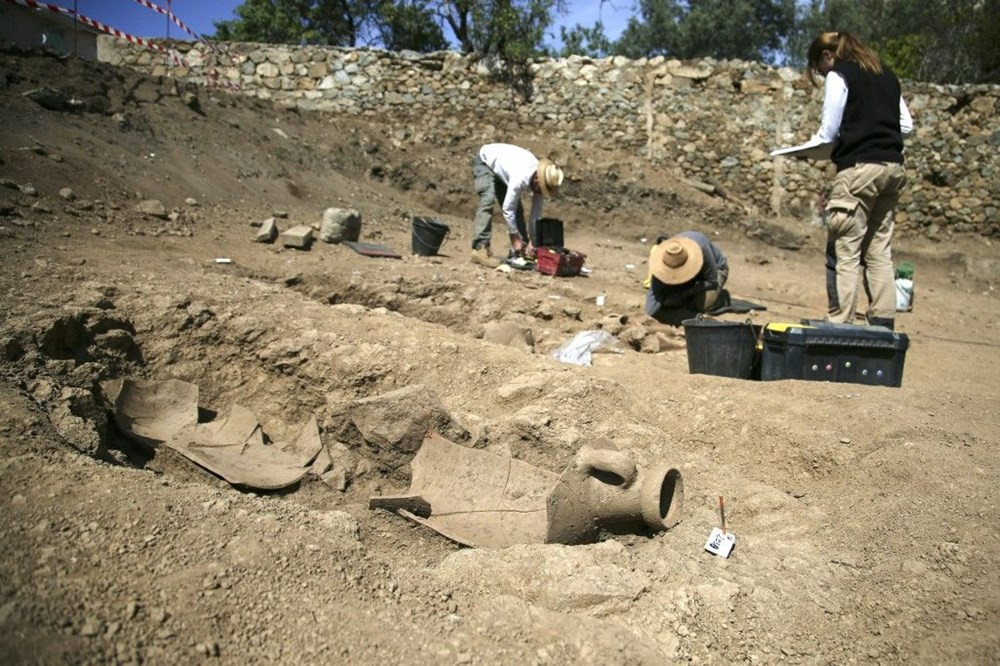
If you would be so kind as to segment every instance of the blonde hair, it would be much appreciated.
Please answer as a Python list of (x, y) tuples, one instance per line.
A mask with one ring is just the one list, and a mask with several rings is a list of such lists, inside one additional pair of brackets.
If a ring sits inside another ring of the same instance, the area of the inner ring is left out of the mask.
[(882, 63), (877, 53), (872, 49), (861, 42), (857, 37), (847, 32), (827, 32), (821, 34), (813, 40), (808, 50), (807, 58), (809, 79), (814, 86), (818, 86), (816, 75), (823, 51), (830, 51), (833, 55), (835, 60), (852, 61), (858, 64), (862, 69), (874, 73), (881, 73), (883, 69)]

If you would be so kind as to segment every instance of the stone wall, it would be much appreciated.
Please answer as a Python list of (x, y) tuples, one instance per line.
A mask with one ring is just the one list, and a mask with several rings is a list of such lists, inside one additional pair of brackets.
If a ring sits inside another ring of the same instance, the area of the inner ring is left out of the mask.
[[(828, 165), (768, 156), (772, 147), (804, 142), (818, 126), (822, 92), (810, 86), (800, 71), (740, 61), (603, 58), (576, 57), (535, 61), (515, 86), (507, 82), (497, 64), (453, 52), (424, 53), (227, 43), (219, 53), (184, 41), (171, 44), (185, 56), (181, 66), (125, 42), (107, 38), (101, 49), (102, 59), (159, 76), (168, 76), (224, 88), (305, 111), (421, 118), (424, 123), (443, 122), (463, 111), (507, 115), (531, 127), (543, 123), (554, 137), (629, 148), (656, 166), (679, 168), (686, 177), (761, 209), (805, 218), (815, 215), (816, 194), (833, 173)], [(944, 86), (905, 81), (902, 86), (918, 131), (906, 144), (910, 186), (900, 203), (899, 226), (934, 237), (944, 231), (1000, 235), (1000, 86)]]

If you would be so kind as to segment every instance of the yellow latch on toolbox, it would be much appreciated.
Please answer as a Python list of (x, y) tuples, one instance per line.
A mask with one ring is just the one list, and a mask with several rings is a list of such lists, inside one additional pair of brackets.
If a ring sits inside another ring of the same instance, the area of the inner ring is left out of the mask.
[(768, 323), (765, 328), (771, 331), (779, 333), (784, 333), (790, 328), (815, 328), (814, 326), (797, 323)]

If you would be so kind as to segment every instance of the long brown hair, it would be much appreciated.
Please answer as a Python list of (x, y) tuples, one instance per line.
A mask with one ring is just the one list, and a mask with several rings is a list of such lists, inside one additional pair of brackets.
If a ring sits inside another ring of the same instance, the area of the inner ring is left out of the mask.
[(836, 60), (854, 61), (864, 70), (874, 73), (881, 73), (883, 69), (882, 63), (877, 53), (872, 49), (861, 42), (857, 37), (847, 32), (825, 32), (815, 38), (809, 47), (807, 57), (809, 78), (814, 86), (819, 85), (815, 77), (823, 51), (830, 51)]

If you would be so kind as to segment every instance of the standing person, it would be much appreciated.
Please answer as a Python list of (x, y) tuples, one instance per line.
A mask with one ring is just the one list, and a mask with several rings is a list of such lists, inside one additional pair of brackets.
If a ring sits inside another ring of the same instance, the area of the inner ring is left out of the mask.
[(649, 262), (648, 288), (645, 306), (647, 314), (662, 323), (679, 326), (683, 320), (711, 310), (719, 301), (729, 274), (728, 263), (722, 251), (704, 235), (695, 231), (684, 231), (655, 245), (650, 251)]
[[(519, 254), (534, 255), (535, 224), (541, 215), (544, 198), (554, 195), (563, 182), (563, 170), (546, 158), (539, 159), (526, 149), (511, 144), (493, 143), (483, 145), (472, 160), (475, 190), (479, 195), (479, 203), (475, 216), (471, 258), (472, 262), (495, 268), (500, 262), (493, 257), (490, 249), (493, 206), (497, 200), (501, 201), (501, 209), (513, 250)], [(529, 226), (526, 228), (521, 201), (521, 194), (529, 190), (533, 193)]]
[(831, 158), (837, 169), (826, 206), (828, 217), (828, 240), (826, 252), (827, 287), (829, 308), (827, 321), (851, 324), (855, 314), (862, 271), (869, 304), (867, 323), (893, 328), (896, 309), (891, 247), (895, 206), (907, 180), (903, 166), (903, 137), (912, 131), (912, 119), (900, 92), (900, 84), (894, 73), (881, 62), (877, 54), (849, 32), (828, 32), (817, 36), (808, 49), (808, 75), (813, 85), (817, 85), (816, 73), (825, 78), (821, 126), (812, 141), (833, 144)]

